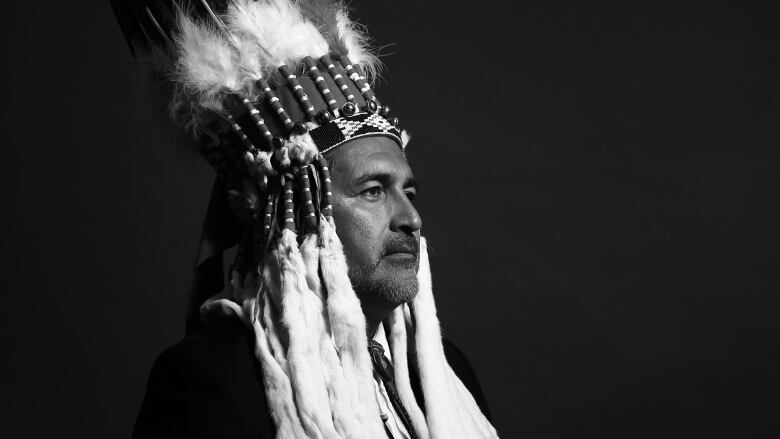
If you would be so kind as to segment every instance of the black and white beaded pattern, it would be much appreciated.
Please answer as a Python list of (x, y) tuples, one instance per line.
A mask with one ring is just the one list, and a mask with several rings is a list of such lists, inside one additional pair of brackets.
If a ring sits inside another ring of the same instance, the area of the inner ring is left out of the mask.
[(341, 118), (334, 121), (335, 124), (339, 127), (346, 138), (351, 138), (358, 134), (364, 130), (371, 130), (371, 132), (388, 132), (395, 128), (392, 124), (382, 117), (375, 114), (369, 114), (364, 119), (352, 120), (348, 118)]
[(369, 136), (382, 135), (389, 137), (396, 141), (400, 146), (402, 145), (401, 134), (399, 129), (379, 114), (361, 112), (351, 116), (342, 117), (321, 125), (309, 132), (322, 154), (352, 139)]

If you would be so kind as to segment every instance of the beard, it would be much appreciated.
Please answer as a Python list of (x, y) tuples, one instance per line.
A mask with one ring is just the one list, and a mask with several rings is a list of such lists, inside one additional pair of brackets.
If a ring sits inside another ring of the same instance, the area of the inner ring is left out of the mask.
[[(379, 298), (395, 306), (410, 302), (416, 295), (419, 288), (417, 274), (419, 251), (419, 243), (413, 236), (403, 235), (392, 239), (385, 246), (385, 251), (376, 263), (359, 266), (349, 266), (348, 275), (354, 290), (360, 296), (371, 296)], [(398, 259), (385, 258), (385, 256), (397, 253), (409, 253), (415, 255)]]

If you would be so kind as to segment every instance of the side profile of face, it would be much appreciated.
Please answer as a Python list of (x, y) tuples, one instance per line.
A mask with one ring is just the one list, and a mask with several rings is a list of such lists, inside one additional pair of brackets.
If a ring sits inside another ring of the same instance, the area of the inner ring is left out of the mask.
[(418, 187), (407, 161), (397, 143), (387, 137), (374, 136), (352, 140), (340, 146), (327, 155), (332, 175), (332, 201), (338, 236), (342, 242), (349, 267), (349, 277), (366, 313), (391, 307), (410, 301), (416, 295), (418, 287), (416, 274), (418, 266), (419, 232), (422, 224), (420, 216), (413, 204)]

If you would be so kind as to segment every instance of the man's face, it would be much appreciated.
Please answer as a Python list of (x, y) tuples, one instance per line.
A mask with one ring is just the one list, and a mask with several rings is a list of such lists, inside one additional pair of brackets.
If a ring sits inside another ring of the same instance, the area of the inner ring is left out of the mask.
[(418, 265), (419, 231), (421, 227), (421, 218), (412, 203), (417, 191), (417, 186), (410, 168), (397, 143), (386, 137), (375, 136), (353, 140), (340, 146), (327, 156), (332, 172), (332, 202), (338, 235), (343, 244), (349, 268), (349, 277), (364, 306), (389, 304), (396, 305), (410, 301), (416, 293), (418, 288), (416, 274)]

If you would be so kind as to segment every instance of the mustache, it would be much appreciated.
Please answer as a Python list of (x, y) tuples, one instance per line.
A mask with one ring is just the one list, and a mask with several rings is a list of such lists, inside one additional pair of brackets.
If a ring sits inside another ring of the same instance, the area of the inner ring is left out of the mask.
[(419, 242), (413, 235), (398, 235), (389, 239), (385, 246), (384, 255), (389, 255), (399, 253), (407, 253), (414, 254), (416, 257), (419, 253)]

